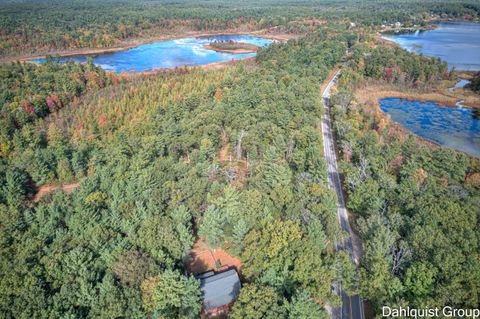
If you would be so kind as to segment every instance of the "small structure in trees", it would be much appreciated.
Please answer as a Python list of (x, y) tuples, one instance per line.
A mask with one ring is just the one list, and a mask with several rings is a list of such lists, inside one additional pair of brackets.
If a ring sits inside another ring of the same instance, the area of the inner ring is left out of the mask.
[(227, 312), (232, 303), (235, 301), (239, 294), (241, 285), (237, 271), (234, 268), (229, 270), (218, 273), (212, 271), (196, 276), (200, 281), (200, 287), (202, 292), (203, 302), (203, 310), (205, 314), (210, 315), (217, 314), (223, 312)]

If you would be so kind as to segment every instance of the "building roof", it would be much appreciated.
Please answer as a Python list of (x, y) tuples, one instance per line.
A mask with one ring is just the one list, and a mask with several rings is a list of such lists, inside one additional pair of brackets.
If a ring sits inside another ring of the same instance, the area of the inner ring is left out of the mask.
[(199, 277), (201, 283), (200, 287), (203, 294), (203, 301), (204, 309), (208, 310), (229, 304), (235, 300), (239, 293), (241, 284), (240, 283), (239, 277), (235, 269), (231, 269), (224, 272), (211, 275), (210, 272)]

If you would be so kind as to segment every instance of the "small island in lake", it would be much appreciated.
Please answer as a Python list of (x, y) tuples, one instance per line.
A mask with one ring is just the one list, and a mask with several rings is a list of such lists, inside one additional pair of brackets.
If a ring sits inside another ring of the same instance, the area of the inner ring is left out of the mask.
[(215, 41), (204, 45), (205, 49), (213, 50), (217, 52), (233, 53), (237, 54), (250, 53), (256, 52), (258, 50), (259, 46), (253, 44), (229, 40), (227, 41)]

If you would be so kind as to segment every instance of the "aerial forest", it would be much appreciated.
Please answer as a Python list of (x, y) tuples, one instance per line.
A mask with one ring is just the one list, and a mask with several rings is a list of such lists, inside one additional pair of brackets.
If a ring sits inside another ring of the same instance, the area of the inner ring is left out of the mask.
[(379, 79), (409, 86), (426, 86), (449, 75), (446, 64), (437, 59), (420, 56), (397, 48), (379, 47), (374, 49), (361, 45), (354, 48), (350, 67), (340, 80), (338, 90), (333, 98), (333, 112), (335, 131), (341, 155), (341, 169), (344, 175), (344, 187), (348, 195), (348, 206), (355, 215), (357, 228), (364, 244), (364, 251), (360, 271), (359, 288), (362, 295), (372, 301), (377, 310), (383, 305), (410, 305), (417, 308), (425, 305), (442, 308), (445, 304), (474, 309), (479, 302), (479, 228), (479, 160), (456, 151), (427, 144), (408, 134), (398, 124), (386, 122), (374, 106), (360, 104), (352, 93), (366, 82)]
[(275, 27), (289, 33), (303, 34), (311, 29), (308, 25), (302, 24), (301, 20), (316, 19), (321, 20), (334, 19), (356, 21), (368, 26), (372, 26), (399, 21), (410, 25), (417, 24), (425, 24), (425, 19), (432, 15), (457, 18), (466, 16), (475, 18), (480, 12), (480, 4), (475, 0), (450, 1), (442, 0), (428, 0), (424, 1), (406, 0), (355, 1), (351, 0), (306, 0), (302, 1), (280, 0), (202, 1), (182, 0), (173, 2), (164, 0), (143, 0), (137, 1), (115, 0), (98, 1), (94, 0), (68, 0), (68, 6), (62, 1), (43, 0), (35, 1), (4, 0), (0, 9), (0, 56), (6, 55), (45, 53), (78, 48), (92, 48), (115, 47), (129, 40), (155, 38), (161, 38), (192, 31), (201, 32), (249, 31)]
[[(251, 298), (266, 305), (264, 310), (233, 307), (232, 317), (257, 319), (259, 310), (293, 318), (305, 307), (327, 316), (318, 301), (340, 302), (331, 290), (332, 281), (341, 280), (355, 289), (354, 269), (344, 254), (335, 252), (334, 242), (344, 236), (337, 225), (335, 196), (326, 186), (326, 171), (321, 149), (322, 141), (318, 126), (322, 110), (318, 87), (334, 65), (342, 59), (347, 45), (346, 36), (329, 39), (326, 34), (317, 33), (285, 45), (274, 45), (258, 55), (258, 67), (241, 64), (234, 68), (211, 72), (195, 70), (115, 83), (93, 66), (46, 64), (40, 66), (15, 64), (3, 66), (10, 76), (4, 85), (18, 89), (4, 99), (4, 112), (13, 109), (9, 114), (13, 127), (5, 132), (8, 143), (2, 156), (1, 192), (2, 234), (1, 310), (10, 318), (53, 317), (140, 318), (154, 314), (170, 318), (195, 318), (201, 308), (198, 281), (184, 273), (182, 262), (195, 240), (194, 225), (212, 248), (229, 244), (229, 251), (243, 261), (243, 273), (250, 285), (241, 292), (240, 300)], [(35, 200), (35, 188), (50, 182), (69, 183), (79, 181), (81, 186), (71, 194), (57, 192)], [(49, 87), (32, 90), (20, 89), (40, 76), (51, 81)], [(68, 88), (70, 78), (78, 79), (77, 94), (64, 96), (63, 85), (55, 86), (57, 79)], [(50, 111), (48, 97), (54, 95), (66, 106)], [(38, 97), (38, 103), (24, 109), (12, 106)], [(235, 149), (232, 159), (219, 158), (223, 148)], [(24, 120), (17, 112), (30, 116)]]

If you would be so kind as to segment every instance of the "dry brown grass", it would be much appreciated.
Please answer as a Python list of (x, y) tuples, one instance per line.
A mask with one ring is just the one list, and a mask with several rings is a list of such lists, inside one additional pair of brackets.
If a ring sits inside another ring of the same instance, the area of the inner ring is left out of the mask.
[(222, 163), (223, 163), (228, 160), (231, 160), (231, 156), (229, 150), (229, 146), (228, 141), (227, 134), (224, 128), (222, 128), (221, 133), (222, 148), (220, 150), (218, 154), (219, 162)]
[(395, 97), (414, 100), (427, 101), (432, 101), (442, 106), (455, 106), (456, 102), (463, 100), (466, 107), (476, 108), (480, 108), (480, 96), (466, 89), (458, 89), (453, 92), (449, 92), (446, 83), (443, 83), (431, 91), (427, 92), (395, 87), (397, 86), (389, 84), (374, 84), (363, 87), (356, 92), (358, 102), (363, 103), (369, 103), (378, 104), (378, 99), (391, 97)]
[[(457, 93), (457, 89), (454, 93), (445, 94), (448, 90), (448, 83), (443, 84), (431, 92), (422, 92), (404, 88), (400, 89), (390, 84), (380, 83), (371, 83), (357, 89), (355, 93), (357, 103), (362, 107), (365, 112), (374, 118), (378, 128), (378, 132), (382, 131), (387, 125), (390, 125), (390, 135), (394, 135), (401, 139), (408, 135), (412, 135), (412, 133), (399, 124), (392, 121), (389, 115), (381, 111), (380, 106), (379, 99), (384, 98), (394, 97), (414, 100), (427, 101), (432, 101), (443, 106), (453, 106), (461, 99), (458, 97), (464, 97), (466, 101), (465, 106), (480, 108), (480, 96), (475, 96), (470, 99), (465, 97), (465, 92)], [(432, 141), (423, 138), (417, 135), (413, 134), (419, 142), (431, 149), (437, 149), (440, 145)]]
[(53, 185), (44, 185), (39, 187), (33, 201), (37, 202), (44, 196), (52, 192), (59, 190), (61, 190), (67, 193), (71, 193), (81, 185), (78, 183), (72, 183), (74, 184)]

